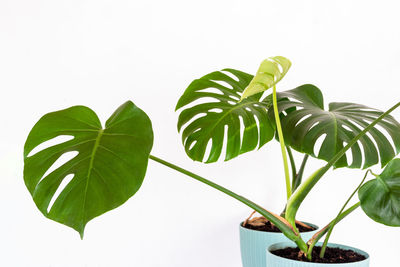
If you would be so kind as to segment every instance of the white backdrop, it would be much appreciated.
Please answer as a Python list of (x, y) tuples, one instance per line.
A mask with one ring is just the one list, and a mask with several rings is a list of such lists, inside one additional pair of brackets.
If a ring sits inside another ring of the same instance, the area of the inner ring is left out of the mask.
[[(176, 127), (177, 115), (174, 110), (177, 99), (192, 80), (212, 71), (228, 67), (254, 73), (263, 58), (278, 55), (287, 56), (293, 63), (291, 70), (279, 85), (278, 90), (293, 88), (304, 83), (313, 83), (322, 89), (326, 101), (354, 101), (385, 110), (399, 100), (400, 68), (399, 5), (394, 1), (340, 1), (187, 1), (171, 0), (167, 1), (43, 0), (0, 0), (0, 116), (1, 120), (0, 143), (0, 237), (0, 266), (139, 266), (143, 267), (164, 266), (172, 267), (241, 266), (238, 235), (238, 225), (251, 211), (233, 199), (154, 162), (149, 163), (146, 179), (140, 191), (123, 206), (88, 223), (83, 241), (69, 228), (44, 218), (36, 208), (23, 182), (23, 145), (30, 128), (45, 113), (79, 104), (91, 107), (103, 121), (121, 104), (129, 99), (148, 113), (152, 120), (155, 133), (153, 154), (167, 159), (213, 180), (277, 212), (281, 210), (286, 198), (278, 143), (272, 142), (258, 151), (246, 154), (229, 162), (208, 165), (192, 162), (184, 153)], [(371, 267), (395, 266), (398, 258), (400, 231), (374, 223), (359, 210), (344, 220), (336, 229), (331, 241), (359, 247), (371, 253)], [(323, 226), (336, 214), (347, 196), (359, 182), (363, 172), (342, 169), (330, 173), (309, 196), (299, 214), (299, 218)], [(306, 172), (321, 166), (322, 162), (314, 160)], [(393, 114), (400, 119), (400, 111)]]

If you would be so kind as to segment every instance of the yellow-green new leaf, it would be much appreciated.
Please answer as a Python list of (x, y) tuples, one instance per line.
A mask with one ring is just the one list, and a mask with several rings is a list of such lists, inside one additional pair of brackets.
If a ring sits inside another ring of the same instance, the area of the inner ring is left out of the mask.
[(250, 83), (245, 89), (242, 95), (241, 100), (253, 95), (267, 90), (277, 84), (286, 74), (291, 66), (291, 62), (287, 58), (280, 56), (275, 56), (277, 57), (272, 57), (264, 60), (261, 64), (256, 74)]

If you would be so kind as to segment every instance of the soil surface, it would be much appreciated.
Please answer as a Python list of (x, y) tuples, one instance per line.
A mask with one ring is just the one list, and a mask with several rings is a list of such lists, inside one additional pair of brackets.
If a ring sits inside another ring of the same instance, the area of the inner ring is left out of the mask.
[[(319, 255), (321, 247), (314, 247), (312, 255), (312, 262), (317, 263), (347, 263), (361, 261), (366, 257), (351, 250), (346, 250), (338, 248), (327, 248), (325, 254), (324, 258), (320, 258)], [(284, 248), (286, 249), (281, 249), (273, 251), (272, 250), (272, 254), (286, 258), (294, 260), (308, 262), (308, 260), (303, 254), (299, 253), (301, 251), (297, 248)]]
[[(257, 217), (247, 222), (246, 225), (241, 225), (244, 227), (248, 229), (260, 231), (269, 232), (281, 232), (279, 229), (270, 222), (263, 217)], [(315, 230), (316, 229), (310, 226), (301, 225), (297, 223), (296, 224), (297, 229), (301, 232), (307, 232)]]

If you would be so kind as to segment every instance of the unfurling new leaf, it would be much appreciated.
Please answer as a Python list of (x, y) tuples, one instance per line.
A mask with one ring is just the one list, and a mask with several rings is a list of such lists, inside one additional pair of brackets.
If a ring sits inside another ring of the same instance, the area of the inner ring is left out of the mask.
[(263, 92), (276, 85), (287, 73), (291, 66), (291, 62), (286, 58), (281, 56), (277, 56), (266, 59), (261, 63), (259, 68), (256, 74), (244, 91), (242, 95), (241, 100), (253, 95)]

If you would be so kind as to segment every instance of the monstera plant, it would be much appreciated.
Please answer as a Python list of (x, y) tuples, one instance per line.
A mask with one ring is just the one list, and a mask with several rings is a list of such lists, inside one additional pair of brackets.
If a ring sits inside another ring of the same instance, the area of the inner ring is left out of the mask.
[[(228, 161), (243, 153), (259, 149), (275, 138), (280, 144), (284, 167), (287, 201), (285, 211), (278, 215), (247, 199), (211, 181), (151, 154), (153, 135), (151, 122), (147, 115), (129, 100), (115, 111), (103, 126), (94, 112), (87, 107), (77, 106), (46, 114), (38, 121), (29, 134), (24, 147), (24, 177), (25, 183), (38, 209), (48, 218), (71, 227), (83, 235), (86, 224), (92, 219), (121, 205), (137, 192), (144, 179), (149, 158), (212, 187), (236, 199), (262, 215), (298, 246), (304, 257), (311, 261), (314, 246), (318, 240), (327, 235), (319, 257), (324, 257), (324, 252), (331, 232), (335, 225), (359, 206), (375, 221), (392, 226), (400, 226), (400, 159), (394, 159), (400, 150), (400, 124), (388, 114), (400, 106), (400, 102), (384, 112), (358, 104), (333, 102), (325, 109), (322, 93), (315, 85), (306, 84), (292, 90), (277, 92), (276, 85), (287, 73), (291, 65), (290, 61), (283, 57), (272, 57), (262, 62), (255, 76), (231, 68), (213, 72), (193, 81), (184, 92), (175, 108), (180, 111), (178, 125), (186, 153), (193, 160), (208, 163), (216, 162), (223, 156)], [(380, 176), (368, 170), (362, 182), (346, 202), (336, 217), (307, 242), (301, 238), (296, 225), (296, 214), (304, 198), (329, 169), (344, 167), (365, 169), (378, 163), (385, 169)], [(328, 162), (303, 182), (304, 169), (310, 155)], [(41, 144), (61, 136), (68, 136), (68, 140), (37, 151)], [(54, 167), (61, 156), (75, 151), (75, 156), (59, 166)], [(304, 155), (301, 166), (297, 170), (292, 149)], [(360, 201), (347, 209), (347, 203), (357, 191)], [(368, 173), (374, 174), (374, 179), (364, 183)], [(351, 162), (346, 155), (348, 151), (353, 155)], [(317, 152), (317, 144), (320, 140), (322, 144)]]
[[(400, 124), (388, 114), (400, 105), (399, 102), (385, 113), (361, 104), (333, 102), (325, 108), (322, 92), (316, 86), (308, 84), (289, 90), (277, 93), (276, 85), (287, 72), (291, 65), (290, 61), (282, 57), (272, 57), (262, 62), (255, 76), (234, 69), (226, 69), (208, 74), (192, 82), (179, 100), (176, 109), (180, 111), (178, 126), (187, 155), (194, 160), (207, 163), (215, 162), (225, 152), (225, 160), (229, 160), (238, 155), (259, 148), (276, 137), (281, 146), (288, 201), (280, 219), (293, 230), (280, 230), (285, 234), (295, 232), (298, 240), (293, 239), (308, 258), (311, 260), (313, 247), (320, 238), (327, 234), (320, 256), (323, 258), (330, 234), (334, 225), (361, 205), (366, 214), (378, 222), (393, 226), (400, 226), (394, 223), (400, 216), (400, 192), (397, 187), (400, 181), (396, 176), (390, 176), (394, 180), (392, 185), (379, 178), (358, 187), (360, 198), (359, 202), (347, 209), (348, 200), (335, 219), (315, 235), (307, 244), (300, 239), (296, 224), (296, 214), (302, 202), (313, 187), (331, 167), (336, 168), (346, 167), (350, 168), (365, 169), (379, 163), (384, 167), (395, 169), (397, 159), (393, 159), (400, 151)], [(302, 183), (304, 170), (309, 156), (327, 161), (327, 164)], [(292, 150), (296, 150), (304, 155), (300, 168), (296, 168)], [(351, 161), (346, 154), (348, 150), (351, 154)], [(369, 184), (368, 194), (363, 193)], [(264, 93), (272, 88), (272, 94)], [(290, 178), (289, 161), (292, 170)], [(204, 154), (209, 146), (209, 154)], [(223, 152), (224, 142), (227, 148)], [(367, 204), (366, 198), (372, 203)], [(374, 197), (380, 194), (380, 198)]]

